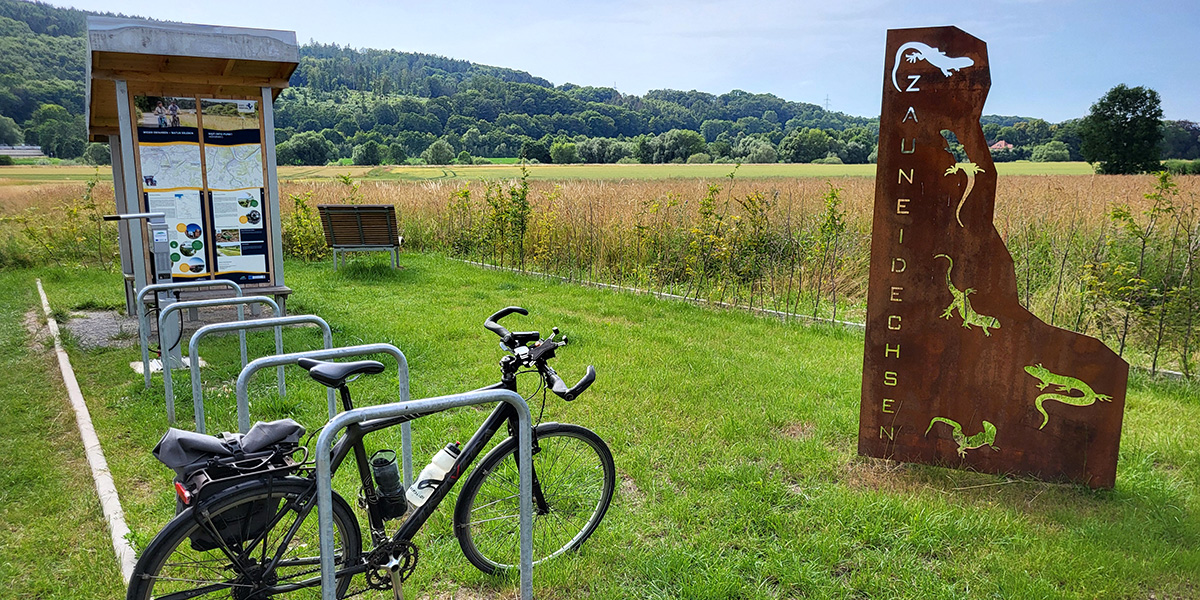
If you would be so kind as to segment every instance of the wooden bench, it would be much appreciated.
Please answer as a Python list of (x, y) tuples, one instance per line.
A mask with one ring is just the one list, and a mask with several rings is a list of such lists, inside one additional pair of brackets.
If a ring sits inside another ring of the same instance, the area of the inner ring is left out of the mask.
[(403, 239), (399, 234), (398, 223), (393, 205), (383, 204), (379, 205), (317, 205), (327, 245), (333, 250), (336, 271), (339, 260), (339, 253), (365, 251), (387, 251), (391, 253), (393, 268), (399, 268), (398, 251)]

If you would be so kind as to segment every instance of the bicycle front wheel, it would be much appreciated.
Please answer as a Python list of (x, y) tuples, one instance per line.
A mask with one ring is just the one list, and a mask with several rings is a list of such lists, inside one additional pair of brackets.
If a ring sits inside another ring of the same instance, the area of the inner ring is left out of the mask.
[[(144, 550), (134, 569), (126, 600), (148, 600), (152, 598), (231, 598), (235, 599), (284, 598), (320, 599), (318, 512), (312, 495), (313, 483), (296, 477), (234, 487), (206, 503), (201, 515), (193, 507), (184, 511), (169, 523)], [(347, 503), (335, 493), (333, 497), (333, 521), (336, 537), (335, 564), (339, 568), (360, 562), (361, 536), (356, 519)], [(341, 577), (337, 583), (337, 598), (345, 596), (351, 577)]]
[[(581, 426), (548, 422), (535, 428), (534, 435), (540, 450), (532, 458), (538, 486), (535, 490), (533, 540), (534, 565), (580, 547), (599, 525), (612, 499), (615, 482), (615, 465), (609, 448), (597, 434)], [(454, 531), (464, 554), (472, 564), (485, 573), (494, 574), (518, 566), (520, 557), (519, 526), (519, 475), (516, 458), (517, 440), (509, 437), (495, 447), (465, 481), (455, 506)], [(538, 488), (545, 504), (537, 502)]]

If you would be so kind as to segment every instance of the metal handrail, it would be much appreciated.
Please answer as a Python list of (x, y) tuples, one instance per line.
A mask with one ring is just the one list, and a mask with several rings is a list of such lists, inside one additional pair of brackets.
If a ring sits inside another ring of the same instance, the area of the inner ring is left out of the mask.
[(465, 393), (355, 409), (339, 414), (328, 422), (319, 434), (315, 451), (316, 459), (317, 502), (319, 529), (322, 600), (336, 600), (336, 592), (334, 556), (335, 552), (332, 500), (332, 478), (331, 451), (333, 442), (339, 432), (350, 425), (368, 420), (435, 412), (470, 405), (498, 402), (505, 402), (513, 406), (518, 415), (519, 524), (520, 528), (520, 584), (522, 600), (532, 600), (532, 464), (531, 417), (527, 404), (519, 394), (508, 390), (478, 390)]
[[(313, 350), (258, 358), (246, 366), (238, 376), (236, 387), (238, 409), (239, 429), (244, 433), (248, 431), (250, 426), (248, 392), (248, 384), (251, 377), (259, 370), (273, 366), (296, 364), (302, 357), (322, 360), (384, 353), (392, 355), (397, 361), (398, 397), (400, 402), (406, 402), (410, 400), (408, 363), (404, 354), (394, 345), (383, 343), (375, 343), (322, 350)], [(413, 481), (411, 426), (408, 422), (401, 424), (403, 478), (405, 486), (410, 486)]]
[[(135, 303), (135, 309), (137, 313), (139, 332), (139, 340), (142, 356), (144, 383), (146, 389), (150, 388), (151, 374), (149, 354), (149, 324), (145, 308), (144, 299), (147, 294), (154, 291), (209, 287), (231, 287), (238, 298), (244, 295), (241, 286), (235, 282), (227, 280), (208, 280), (206, 281), (192, 281), (147, 285), (137, 292)], [(245, 333), (239, 335), (242, 363), (244, 367), (247, 359)], [(238, 305), (238, 320), (244, 320), (243, 307)]]
[[(241, 297), (177, 302), (160, 311), (158, 319), (159, 332), (161, 333), (167, 319), (173, 312), (177, 312), (186, 308), (195, 308), (219, 306), (242, 305), (257, 303), (267, 304), (272, 307), (276, 315), (280, 315), (280, 308), (274, 299), (264, 296), (239, 296)], [(165, 359), (163, 365), (164, 390), (169, 424), (174, 424), (175, 420), (173, 383), (170, 366)], [(279, 393), (282, 397), (285, 393), (284, 373), (280, 367), (277, 376)], [(282, 336), (280, 327), (275, 327), (276, 353), (282, 353)], [(196, 356), (190, 359), (197, 362), (200, 358)], [(159, 348), (164, 353), (168, 351), (164, 348)]]
[[(321, 327), (323, 335), (324, 349), (332, 349), (332, 335), (331, 328), (325, 320), (315, 315), (300, 315), (296, 316), (277, 317), (247, 321), (220, 323), (203, 326), (193, 334), (189, 342), (188, 355), (199, 357), (199, 342), (205, 335), (235, 330), (244, 336), (245, 330), (290, 325), (315, 324)], [(199, 361), (192, 359), (189, 363), (193, 397), (196, 432), (205, 433), (205, 420), (203, 402), (203, 393)], [(333, 389), (328, 389), (328, 403), (330, 419), (338, 412)], [(243, 356), (242, 368), (247, 365)]]

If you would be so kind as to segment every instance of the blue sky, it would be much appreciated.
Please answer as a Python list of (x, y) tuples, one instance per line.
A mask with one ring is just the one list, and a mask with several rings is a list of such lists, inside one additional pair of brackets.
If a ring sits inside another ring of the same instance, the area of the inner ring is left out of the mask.
[(188, 22), (293, 30), (302, 41), (430, 53), (525, 71), (556, 83), (615, 87), (624, 93), (644, 94), (648, 89), (667, 88), (722, 93), (734, 89), (775, 94), (789, 100), (825, 105), (853, 115), (874, 116), (879, 112), (883, 75), (885, 33), (888, 28), (954, 25), (988, 42), (993, 84), (984, 113), (1041, 117), (1053, 122), (1086, 115), (1091, 104), (1116, 84), (1149, 86), (1160, 92), (1165, 118), (1200, 121), (1200, 2), (1192, 0), (1126, 2), (1033, 0), (894, 2), (878, 0), (803, 1), (765, 0), (549, 1), (503, 2), (470, 0), (413, 2), (406, 0), (253, 2), (222, 0), (147, 3), (128, 0), (50, 0), (56, 5)]

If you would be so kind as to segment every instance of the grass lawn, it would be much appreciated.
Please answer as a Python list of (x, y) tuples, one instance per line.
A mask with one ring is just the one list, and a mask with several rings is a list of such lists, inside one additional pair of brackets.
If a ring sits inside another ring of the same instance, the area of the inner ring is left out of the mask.
[(50, 599), (115, 598), (125, 594), (117, 563), (67, 396), (51, 345), (32, 340), (24, 322), (28, 310), (40, 305), (32, 272), (0, 272), (0, 435), (6, 450), (0, 454), (0, 546), (4, 560), (0, 560), (1, 597)]
[[(500, 349), (481, 321), (499, 307), (518, 303), (532, 312), (505, 324), (544, 331), (557, 324), (572, 340), (554, 366), (572, 382), (592, 363), (600, 375), (591, 390), (570, 404), (551, 396), (543, 419), (585, 424), (608, 441), (618, 465), (618, 495), (603, 525), (580, 553), (539, 568), (533, 579), (538, 598), (1101, 598), (1194, 597), (1200, 593), (1200, 452), (1191, 441), (1199, 435), (1197, 387), (1134, 376), (1129, 390), (1116, 490), (1104, 491), (859, 458), (855, 455), (862, 344), (859, 334), (474, 268), (436, 256), (407, 254), (399, 271), (389, 270), (384, 257), (362, 259), (335, 273), (330, 263), (286, 265), (293, 313), (317, 313), (331, 322), (338, 345), (389, 341), (409, 358), (413, 398), (463, 391), (495, 381)], [(137, 348), (71, 352), (138, 545), (143, 546), (172, 514), (171, 473), (149, 454), (165, 427), (160, 378), (147, 392), (127, 364), (137, 359)], [(449, 529), (450, 499), (417, 539), (422, 558), (408, 591), (415, 597), (444, 597), (465, 586), (477, 597), (512, 596), (516, 580), (484, 577), (463, 558)], [(292, 368), (287, 399), (274, 397), (272, 375), (262, 372), (252, 385), (252, 415), (262, 420), (292, 415), (312, 430), (324, 423), (324, 391)], [(236, 337), (206, 339), (202, 352), (211, 365), (204, 374), (209, 432), (235, 428)], [(119, 274), (48, 269), (41, 274), (54, 307), (115, 306), (122, 302)], [(414, 462), (421, 465), (446, 441), (466, 440), (485, 412), (465, 409), (416, 421)], [(395, 377), (387, 372), (353, 384), (360, 405), (394, 398)], [(19, 314), (31, 301), (22, 289), (31, 274), (6, 275), (5, 314)], [(49, 534), (64, 521), (54, 512), (31, 505), (21, 509), (25, 526)], [(316, 330), (290, 329), (284, 339), (288, 351), (320, 345)], [(29, 547), (17, 553), (17, 564), (61, 564)], [(272, 346), (269, 332), (250, 334), (251, 355), (267, 354)], [(368, 450), (399, 447), (399, 431), (368, 440)], [(179, 415), (190, 415), (186, 375), (177, 377)], [(346, 469), (334, 484), (347, 499), (358, 495)], [(41, 420), (5, 425), (10, 440)], [(0, 497), (11, 498), (21, 487), (1, 478)], [(113, 597), (106, 589), (81, 590), (75, 598)], [(25, 381), (8, 368), (9, 387)], [(94, 498), (72, 504), (92, 509)], [(103, 539), (93, 552), (110, 552)]]
[[(501, 179), (519, 176), (519, 165), (509, 164), (434, 166), (335, 166), (279, 167), (279, 178), (285, 181), (331, 179), (339, 175), (350, 174), (353, 178), (371, 181), (411, 181)], [(557, 180), (590, 179), (618, 180), (625, 179), (665, 179), (694, 178), (717, 179), (727, 176), (735, 166), (731, 164), (659, 164), (655, 165), (579, 164), (561, 165), (528, 165), (531, 179)], [(871, 177), (875, 176), (875, 165), (778, 164), (744, 164), (736, 171), (739, 178), (815, 177), (822, 178), (852, 176)], [(71, 181), (86, 181), (96, 173), (96, 168), (87, 166), (52, 166), (16, 165), (0, 167), (0, 185), (14, 185)], [(1045, 163), (1018, 162), (996, 164), (999, 175), (1090, 175), (1093, 171), (1087, 163)], [(100, 179), (111, 180), (111, 167), (100, 167)]]

